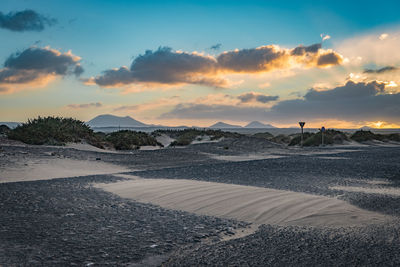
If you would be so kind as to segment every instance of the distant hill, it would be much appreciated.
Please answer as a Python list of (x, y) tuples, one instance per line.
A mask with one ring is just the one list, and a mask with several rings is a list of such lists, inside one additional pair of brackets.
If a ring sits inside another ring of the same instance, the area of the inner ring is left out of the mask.
[(361, 130), (370, 130), (375, 128), (373, 128), (368, 126), (364, 126), (359, 128)]
[(17, 127), (19, 125), (23, 123), (15, 122), (0, 122), (0, 125), (5, 125), (12, 129)]
[(222, 122), (219, 122), (215, 123), (215, 124), (208, 127), (209, 128), (223, 129), (230, 128), (242, 128), (241, 126), (237, 125), (233, 125)]
[(269, 124), (265, 124), (258, 121), (253, 121), (251, 122), (245, 126), (243, 127), (248, 128), (277, 128)]
[(91, 127), (148, 127), (148, 125), (134, 119), (129, 116), (123, 117), (116, 116), (108, 114), (103, 114), (105, 115), (100, 115), (94, 118), (87, 122), (87, 124)]

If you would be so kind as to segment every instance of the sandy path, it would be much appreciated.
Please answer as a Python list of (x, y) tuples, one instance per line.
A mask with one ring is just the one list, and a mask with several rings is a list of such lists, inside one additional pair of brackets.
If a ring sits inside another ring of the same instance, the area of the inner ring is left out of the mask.
[(329, 226), (340, 227), (383, 222), (388, 218), (383, 215), (360, 209), (345, 202), (337, 199), (295, 192), (247, 186), (188, 180), (154, 179), (143, 179), (137, 178), (132, 180), (109, 184), (99, 184), (95, 186), (125, 198), (130, 198), (142, 202), (155, 204), (167, 208), (181, 210), (203, 215), (207, 215), (244, 221), (259, 224), (294, 225)]
[(38, 159), (34, 160), (29, 160), (14, 167), (10, 167), (5, 169), (0, 169), (0, 183), (9, 182), (44, 180), (55, 178), (62, 178), (100, 174), (112, 174), (114, 173), (131, 171), (129, 169), (119, 166), (99, 161), (78, 160), (66, 159)]

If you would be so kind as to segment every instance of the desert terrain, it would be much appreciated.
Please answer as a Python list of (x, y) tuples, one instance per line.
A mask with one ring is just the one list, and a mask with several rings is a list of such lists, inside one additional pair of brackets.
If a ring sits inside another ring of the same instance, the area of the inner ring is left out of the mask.
[(247, 137), (221, 139), (217, 142), (198, 141), (189, 146), (123, 151), (102, 150), (86, 144), (69, 144), (65, 146), (46, 146), (30, 145), (2, 138), (0, 146), (0, 224), (1, 228), (0, 265), (68, 265), (183, 266), (206, 265), (242, 266), (289, 265), (295, 266), (326, 265), (398, 265), (400, 261), (399, 217), (400, 213), (400, 146), (392, 143), (334, 145), (322, 147), (289, 147), (265, 140)]

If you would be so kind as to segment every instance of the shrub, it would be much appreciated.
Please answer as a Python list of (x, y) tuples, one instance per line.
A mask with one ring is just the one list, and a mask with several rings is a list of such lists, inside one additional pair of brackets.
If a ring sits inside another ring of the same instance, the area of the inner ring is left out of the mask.
[(43, 144), (50, 145), (64, 145), (68, 142), (78, 142), (85, 141), (96, 146), (101, 147), (100, 142), (93, 132), (84, 122), (70, 118), (54, 117), (45, 117), (43, 118), (39, 116), (38, 118), (32, 120), (28, 120), (28, 122), (18, 126), (14, 129), (10, 130), (8, 134), (8, 138), (21, 141), (28, 144), (43, 145)]
[(382, 141), (395, 141), (400, 142), (400, 134), (396, 133), (390, 134), (376, 134), (370, 131), (365, 131), (361, 130), (356, 132), (351, 136), (351, 139), (358, 142), (362, 142), (375, 140)]
[(6, 125), (2, 124), (4, 125), (0, 125), (0, 134), (7, 134), (9, 133), (11, 129)]
[(164, 146), (158, 142), (154, 137), (147, 134), (143, 132), (137, 132), (129, 130), (119, 130), (121, 131), (114, 132), (106, 135), (105, 139), (109, 142), (118, 150), (127, 150), (136, 149), (142, 146)]
[(259, 133), (253, 134), (253, 137), (258, 138), (270, 140), (274, 137), (271, 133), (267, 132), (263, 132), (265, 133)]
[(292, 136), (288, 136), (283, 134), (280, 134), (270, 139), (270, 141), (281, 144), (289, 144), (291, 142), (292, 138)]
[[(345, 133), (331, 129), (329, 129), (324, 132), (324, 143), (325, 145), (334, 144), (340, 144), (344, 141), (348, 140), (348, 138)], [(322, 144), (322, 132), (320, 131), (316, 133), (310, 133), (308, 132), (304, 133), (304, 140), (303, 145), (306, 146), (318, 146)], [(297, 134), (292, 140), (289, 145), (292, 146), (296, 145), (300, 145), (301, 141), (301, 134)]]
[(356, 131), (350, 138), (355, 141), (358, 142), (362, 142), (374, 140), (378, 140), (382, 141), (384, 138), (384, 136), (379, 134), (374, 134), (374, 133), (370, 131), (358, 130), (360, 131)]
[(395, 141), (400, 142), (400, 134), (396, 133), (392, 133), (394, 134), (389, 134), (384, 136), (384, 138), (391, 141)]
[[(289, 146), (291, 146), (300, 145), (301, 141), (301, 134), (295, 134), (291, 140), (289, 144)], [(305, 132), (303, 135), (303, 140), (305, 144), (305, 140), (306, 140), (315, 134), (309, 132)]]

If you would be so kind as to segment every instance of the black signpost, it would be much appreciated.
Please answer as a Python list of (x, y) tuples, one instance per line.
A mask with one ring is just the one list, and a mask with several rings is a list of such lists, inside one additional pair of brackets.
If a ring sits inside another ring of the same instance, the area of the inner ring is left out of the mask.
[(322, 146), (324, 146), (324, 136), (325, 128), (323, 125), (321, 128), (321, 134), (322, 142)]
[(299, 124), (301, 128), (301, 147), (303, 147), (303, 128), (305, 124), (305, 122), (299, 122)]

